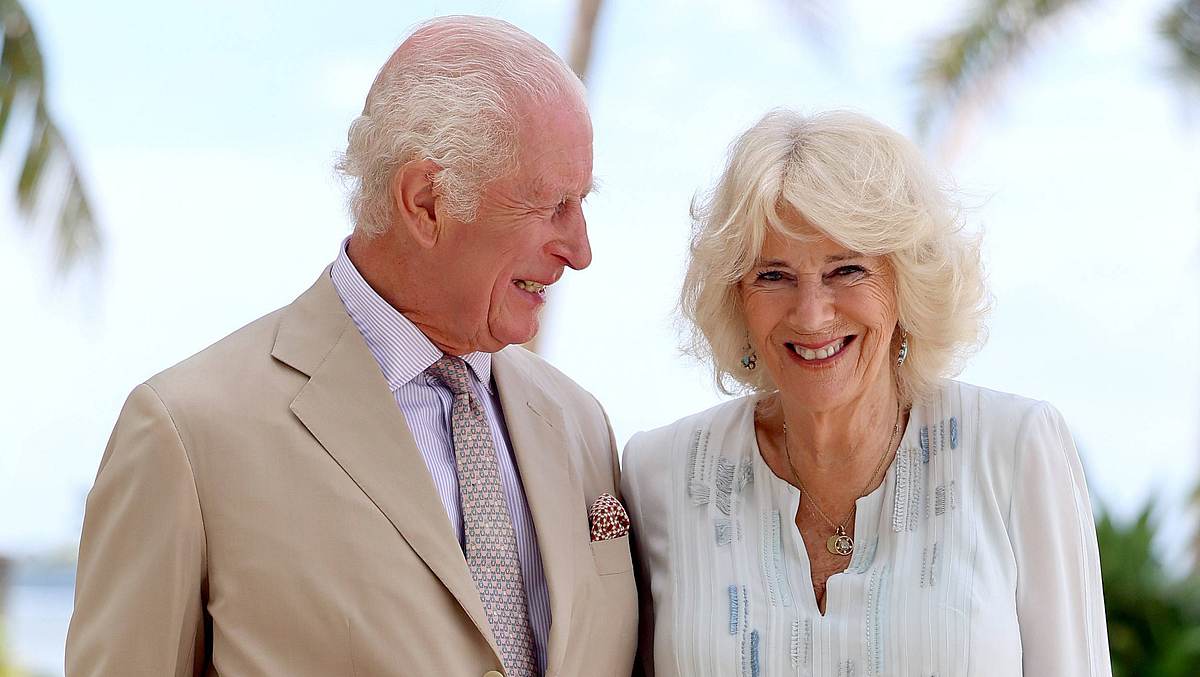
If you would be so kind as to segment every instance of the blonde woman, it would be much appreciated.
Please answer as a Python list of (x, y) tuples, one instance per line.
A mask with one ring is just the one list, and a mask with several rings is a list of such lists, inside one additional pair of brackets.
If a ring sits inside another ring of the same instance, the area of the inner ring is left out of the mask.
[(1065, 422), (1052, 405), (947, 379), (981, 340), (985, 295), (976, 240), (962, 232), (957, 213), (910, 142), (873, 119), (844, 111), (811, 116), (775, 110), (736, 140), (717, 187), (693, 209), (696, 228), (682, 300), (695, 354), (711, 362), (718, 385), (749, 394), (659, 429), (634, 436), (624, 452), (623, 486), (643, 576), (643, 657), (646, 670), (661, 677), (813, 675), (914, 677), (1107, 676), (1110, 672), (1095, 531), (1082, 469)]

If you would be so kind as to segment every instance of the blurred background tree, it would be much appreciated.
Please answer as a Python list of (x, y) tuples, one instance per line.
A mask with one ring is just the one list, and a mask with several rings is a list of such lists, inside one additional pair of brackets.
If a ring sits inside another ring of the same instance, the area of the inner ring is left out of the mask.
[[(999, 102), (1007, 92), (1011, 75), (1042, 45), (1058, 37), (1074, 15), (1099, 5), (1091, 0), (973, 0), (967, 4), (960, 24), (941, 35), (935, 36), (919, 54), (915, 83), (921, 93), (916, 119), (920, 136), (938, 148), (943, 159), (954, 158), (977, 123), (984, 109)], [(1171, 57), (1166, 72), (1191, 102), (1200, 91), (1200, 0), (1176, 0), (1165, 9), (1158, 22), (1158, 36)]]
[[(18, 212), (26, 229), (50, 228), (53, 270), (63, 276), (81, 263), (95, 258), (101, 248), (101, 235), (72, 153), (47, 105), (44, 63), (36, 35), (26, 12), (18, 0), (0, 0), (0, 39), (4, 40), (0, 53), (0, 146), (6, 163), (15, 161), (19, 169), (12, 187)], [(0, 677), (23, 677), (27, 674), (12, 665), (7, 655), (3, 623), (3, 604), (9, 562), (0, 555)]]
[(1189, 90), (1191, 95), (1200, 95), (1200, 0), (1179, 0), (1159, 21), (1159, 32), (1171, 51), (1173, 60), (1170, 71), (1179, 85)]
[(49, 109), (46, 98), (46, 77), (43, 59), (35, 33), (25, 10), (17, 0), (0, 0), (0, 20), (3, 44), (0, 60), (0, 145), (9, 156), (14, 152), (20, 169), (13, 187), (18, 210), (27, 229), (49, 228), (54, 269), (62, 275), (85, 260), (94, 259), (101, 249), (101, 234), (72, 152)]
[(1195, 677), (1200, 669), (1200, 578), (1194, 572), (1184, 576), (1174, 575), (1164, 567), (1155, 546), (1157, 527), (1153, 505), (1147, 505), (1135, 519), (1122, 523), (1113, 519), (1110, 511), (1104, 510), (1097, 523), (1097, 535), (1101, 553), (1102, 575), (1114, 677)]

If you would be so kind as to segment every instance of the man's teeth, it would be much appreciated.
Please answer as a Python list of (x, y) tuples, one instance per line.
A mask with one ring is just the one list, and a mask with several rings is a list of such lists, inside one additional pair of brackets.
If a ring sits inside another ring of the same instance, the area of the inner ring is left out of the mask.
[(545, 294), (546, 285), (531, 281), (525, 280), (518, 280), (514, 283), (520, 288), (531, 293)]
[(845, 343), (845, 338), (834, 341), (821, 348), (813, 350), (805, 348), (795, 344), (792, 346), (795, 353), (805, 360), (810, 360), (825, 359), (838, 353), (843, 347)]

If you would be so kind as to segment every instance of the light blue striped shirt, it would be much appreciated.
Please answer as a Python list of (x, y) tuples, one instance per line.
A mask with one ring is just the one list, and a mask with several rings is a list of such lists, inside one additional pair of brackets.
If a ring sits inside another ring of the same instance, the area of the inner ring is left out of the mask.
[[(464, 539), (456, 465), (450, 427), (453, 393), (425, 371), (444, 355), (416, 326), (384, 300), (367, 284), (346, 254), (345, 240), (331, 269), (332, 282), (348, 312), (376, 360), (412, 433), (461, 545)], [(485, 408), (496, 449), (503, 489), (515, 531), (540, 675), (546, 670), (546, 647), (551, 619), (549, 597), (535, 531), (511, 449), (500, 406), (491, 380), (491, 353), (476, 352), (461, 356), (470, 367), (472, 387)]]

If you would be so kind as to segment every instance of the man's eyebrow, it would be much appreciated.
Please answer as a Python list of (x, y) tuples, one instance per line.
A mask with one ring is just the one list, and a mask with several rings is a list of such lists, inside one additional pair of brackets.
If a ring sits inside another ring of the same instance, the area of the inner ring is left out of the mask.
[(593, 179), (585, 186), (581, 192), (573, 193), (568, 192), (563, 194), (564, 199), (575, 199), (581, 202), (598, 189), (597, 182)]
[(590, 195), (598, 190), (598, 183), (594, 180), (590, 181), (584, 188), (582, 192), (576, 193), (568, 191), (555, 191), (550, 188), (545, 181), (541, 179), (537, 179), (534, 184), (534, 194), (543, 197), (540, 199), (553, 200), (557, 202), (568, 199), (575, 199), (582, 201)]

